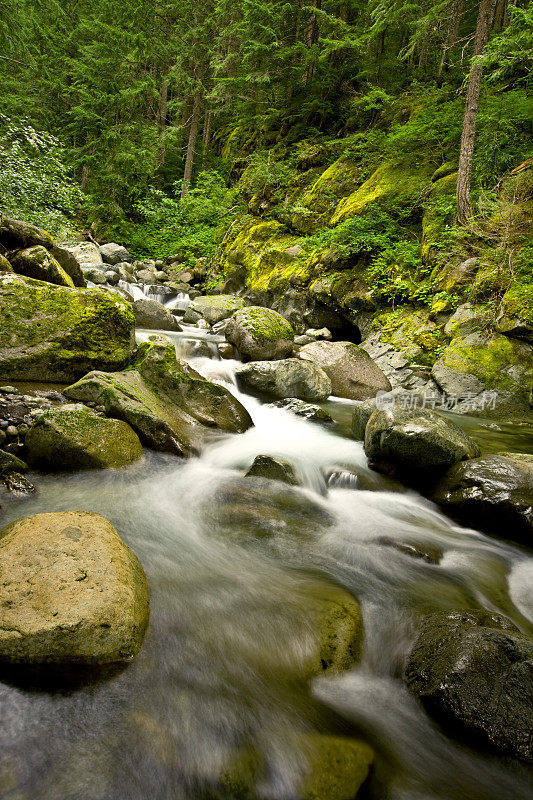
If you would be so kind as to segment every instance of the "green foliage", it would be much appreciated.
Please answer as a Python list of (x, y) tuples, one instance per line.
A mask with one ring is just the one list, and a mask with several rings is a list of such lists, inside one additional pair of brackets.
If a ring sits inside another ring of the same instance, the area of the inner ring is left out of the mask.
[(179, 199), (180, 184), (176, 184), (174, 196), (153, 188), (143, 200), (136, 203), (135, 210), (141, 221), (135, 224), (125, 222), (116, 227), (116, 234), (130, 249), (135, 256), (146, 256), (164, 258), (174, 254), (179, 255), (183, 263), (193, 264), (197, 257), (210, 257), (214, 254), (220, 224), (229, 225), (239, 207), (235, 203), (235, 192), (228, 189), (220, 175), (212, 171), (206, 171), (199, 174), (196, 186), (183, 199)]
[(72, 226), (71, 220), (82, 198), (82, 194), (72, 178), (65, 161), (65, 149), (57, 139), (48, 133), (37, 131), (28, 121), (16, 122), (0, 114), (0, 210), (15, 217), (19, 217), (44, 227), (57, 235), (65, 234)]

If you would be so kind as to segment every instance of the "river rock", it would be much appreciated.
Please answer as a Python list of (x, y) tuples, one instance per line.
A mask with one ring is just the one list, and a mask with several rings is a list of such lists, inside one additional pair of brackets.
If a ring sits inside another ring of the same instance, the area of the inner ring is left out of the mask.
[(364, 349), (350, 342), (340, 342), (318, 341), (301, 347), (298, 355), (300, 359), (311, 361), (325, 371), (332, 383), (332, 393), (339, 397), (357, 400), (364, 400), (375, 396), (379, 390), (386, 391), (391, 390), (391, 384), (384, 374)]
[(130, 260), (130, 252), (124, 247), (115, 243), (108, 243), (99, 247), (100, 254), (104, 263), (112, 265), (122, 262), (126, 262)]
[(374, 411), (367, 422), (364, 443), (365, 452), (372, 466), (380, 471), (388, 473), (395, 472), (408, 482), (413, 483), (427, 482), (440, 476), (452, 465), (462, 460), (475, 458), (481, 454), (479, 446), (452, 421), (429, 409), (404, 409), (397, 405), (384, 409)]
[(49, 233), (29, 223), (7, 217), (0, 215), (0, 243), (7, 250), (26, 248), (36, 246), (41, 246), (50, 250), (54, 247), (54, 241)]
[(84, 278), (97, 286), (103, 285), (107, 283), (106, 272), (102, 269), (91, 267), (87, 267), (83, 269)]
[(310, 421), (322, 423), (332, 423), (333, 420), (330, 414), (320, 406), (303, 401), (296, 398), (287, 398), (268, 404), (272, 407), (281, 408)]
[(66, 245), (65, 248), (76, 260), (83, 272), (85, 269), (98, 267), (104, 272), (103, 261), (97, 245), (88, 241), (82, 241), (75, 245)]
[(107, 270), (105, 273), (106, 280), (109, 285), (111, 286), (115, 286), (119, 283), (120, 277), (117, 273), (111, 270)]
[(305, 673), (310, 679), (326, 673), (336, 673), (350, 669), (360, 661), (364, 636), (363, 620), (358, 602), (345, 590), (335, 587), (328, 587), (315, 592), (309, 600), (310, 619), (313, 630), (317, 638), (318, 648), (305, 666)]
[(352, 418), (352, 433), (355, 439), (364, 441), (366, 428), (368, 422), (371, 416), (376, 409), (376, 403), (374, 399), (371, 399), (357, 403), (354, 408)]
[[(208, 295), (195, 298), (191, 303), (190, 308), (198, 313), (211, 325), (215, 324), (230, 317), (237, 311), (245, 306), (245, 299), (232, 295)], [(184, 292), (188, 292), (187, 285)]]
[(302, 361), (296, 358), (292, 358), (279, 361), (264, 361), (250, 362), (237, 369), (236, 374), (239, 382), (246, 390), (279, 398), (297, 398), (309, 401), (318, 401), (325, 400), (331, 393), (331, 381), (325, 372), (314, 364)]
[(0, 571), (3, 577), (0, 583), (0, 661), (12, 663), (35, 664), (104, 664), (128, 661), (141, 650), (149, 618), (148, 594), (146, 580), (141, 564), (131, 550), (124, 544), (111, 524), (97, 513), (67, 512), (39, 514), (13, 522), (0, 532)]
[(533, 456), (519, 453), (507, 453), (499, 455), (490, 455), (465, 461), (455, 465), (446, 473), (432, 491), (431, 499), (442, 507), (444, 511), (464, 524), (496, 534), (502, 538), (522, 542), (531, 546), (533, 542)]
[(175, 318), (165, 306), (155, 300), (145, 299), (141, 299), (133, 302), (133, 310), (135, 317), (136, 327), (142, 328), (172, 331), (181, 331), (182, 329)]
[(266, 455), (258, 455), (251, 466), (246, 472), (245, 477), (261, 477), (282, 482), (291, 485), (300, 485), (301, 483), (297, 476), (293, 466), (287, 460)]
[(156, 271), (148, 269), (140, 269), (135, 271), (135, 276), (138, 282), (145, 284), (151, 284), (156, 283)]
[(134, 341), (134, 316), (128, 304), (116, 295), (93, 289), (71, 289), (10, 274), (1, 274), (0, 279), (0, 371), (3, 379), (9, 379), (66, 382), (75, 380), (92, 369), (114, 370), (124, 368), (132, 358)]
[(122, 421), (98, 416), (93, 412), (81, 407), (64, 405), (44, 413), (29, 431), (25, 440), (27, 458), (30, 465), (49, 471), (87, 469), (104, 469), (112, 467), (120, 467), (133, 462), (142, 456), (143, 449), (138, 437), (129, 425)]
[(294, 347), (294, 332), (290, 323), (275, 311), (259, 306), (250, 306), (235, 313), (230, 319), (225, 331), (226, 340), (235, 346), (244, 360), (256, 361), (282, 359), (290, 356)]
[(63, 393), (71, 399), (103, 405), (109, 417), (116, 417), (129, 423), (148, 447), (185, 456), (198, 453), (208, 429), (216, 428), (232, 432), (242, 432), (253, 424), (248, 412), (226, 388), (206, 380), (184, 361), (177, 359), (174, 345), (163, 337), (157, 337), (156, 341), (146, 342), (139, 347), (131, 369), (116, 373), (91, 372)]
[(28, 467), (26, 463), (12, 454), (0, 449), (0, 475), (6, 475), (12, 473), (18, 473), (27, 471)]
[(503, 755), (508, 755), (533, 762), (533, 643), (521, 635), (508, 619), (484, 611), (474, 612), (435, 613), (424, 620), (406, 666), (404, 676), (409, 689), (420, 699), (427, 711), (445, 727), (466, 740), (469, 744), (478, 743), (496, 750)]
[(85, 288), (86, 284), (81, 267), (77, 259), (71, 251), (64, 247), (55, 244), (51, 251), (51, 255), (55, 258), (62, 268), (72, 280), (75, 287)]
[(20, 251), (13, 256), (11, 260), (12, 265), (15, 272), (21, 275), (43, 281), (67, 287), (74, 288), (73, 280), (66, 273), (55, 258), (42, 246), (36, 246)]

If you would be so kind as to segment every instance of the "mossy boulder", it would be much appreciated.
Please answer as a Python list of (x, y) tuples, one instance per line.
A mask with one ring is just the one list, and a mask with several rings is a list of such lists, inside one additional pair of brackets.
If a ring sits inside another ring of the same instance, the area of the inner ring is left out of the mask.
[(496, 750), (500, 754), (533, 762), (533, 741), (530, 734), (533, 729), (533, 643), (519, 633), (512, 623), (496, 614), (470, 611), (429, 615), (423, 622), (405, 668), (405, 679), (409, 690), (420, 699), (427, 711), (452, 733), (461, 737), (471, 746), (476, 744)]
[(350, 156), (343, 155), (327, 168), (320, 175), (310, 188), (304, 193), (291, 217), (291, 225), (297, 230), (303, 233), (309, 233), (328, 223), (332, 213), (341, 199), (351, 195), (359, 184), (360, 166), (356, 164)]
[(451, 260), (445, 264), (437, 266), (432, 272), (431, 277), (433, 287), (436, 292), (458, 293), (462, 293), (471, 287), (474, 280), (480, 267), (479, 257), (471, 257), (463, 260), (458, 258)]
[(8, 250), (21, 249), (36, 246), (41, 246), (49, 250), (53, 248), (54, 242), (50, 234), (46, 231), (26, 222), (6, 217), (2, 215), (0, 217), (0, 243)]
[(82, 270), (76, 258), (71, 251), (64, 247), (55, 244), (51, 251), (51, 255), (55, 258), (62, 268), (72, 280), (75, 287), (86, 288), (86, 283)]
[(21, 664), (105, 664), (130, 661), (141, 649), (149, 619), (148, 593), (146, 579), (141, 565), (134, 553), (126, 546), (108, 520), (95, 513), (67, 511), (41, 514), (17, 520), (0, 531), (0, 572), (10, 577), (0, 584), (0, 661)]
[[(486, 392), (494, 395), (481, 411), (486, 414), (493, 410), (506, 410), (518, 412), (528, 411), (530, 407), (533, 378), (533, 347), (527, 343), (502, 335), (486, 333), (472, 333), (465, 336), (456, 336), (451, 342), (434, 365), (432, 371), (433, 378), (448, 395), (467, 401), (465, 410), (472, 410), (468, 405), (468, 401)], [(456, 410), (463, 410), (460, 404)]]
[(4, 379), (32, 380), (62, 382), (74, 381), (92, 369), (121, 369), (129, 363), (133, 355), (134, 337), (134, 318), (130, 306), (115, 295), (95, 289), (72, 289), (9, 274), (0, 274), (0, 376)]
[(13, 273), (14, 271), (13, 267), (8, 259), (1, 255), (0, 256), (0, 273)]
[(363, 620), (358, 602), (344, 589), (333, 587), (324, 587), (309, 597), (309, 619), (318, 647), (305, 665), (305, 674), (311, 678), (327, 673), (335, 673), (350, 669), (361, 660), (364, 635)]
[(498, 330), (507, 336), (521, 339), (533, 345), (533, 283), (514, 283), (504, 295), (502, 306), (502, 314), (498, 321)]
[(446, 342), (446, 338), (443, 331), (443, 326), (431, 319), (428, 310), (401, 306), (394, 311), (386, 311), (375, 316), (371, 328), (379, 332), (380, 341), (391, 345), (402, 354), (406, 361), (429, 366), (433, 365)]
[(319, 367), (327, 374), (331, 381), (333, 394), (340, 397), (357, 400), (364, 400), (375, 396), (379, 390), (387, 391), (391, 390), (391, 384), (382, 371), (363, 348), (349, 342), (339, 342), (319, 341), (303, 346), (298, 353), (299, 358), (310, 361)]
[(514, 540), (531, 546), (533, 542), (533, 455), (506, 453), (480, 457), (456, 464), (446, 473), (432, 491), (431, 499), (442, 507), (447, 514), (457, 519), (463, 524), (495, 534), (501, 538)]
[(82, 407), (65, 405), (51, 410), (39, 417), (26, 436), (25, 443), (28, 462), (33, 466), (49, 471), (87, 469), (103, 469), (113, 467), (120, 467), (133, 462), (142, 456), (143, 450), (138, 437), (129, 425), (122, 421), (98, 416), (89, 410)]
[(278, 361), (253, 361), (244, 365), (237, 370), (236, 375), (240, 385), (247, 391), (253, 394), (265, 395), (279, 399), (286, 398), (297, 398), (302, 400), (315, 401), (325, 400), (331, 394), (332, 388), (331, 381), (325, 371), (313, 363), (294, 358), (289, 358)]
[(292, 353), (294, 342), (294, 331), (290, 323), (276, 311), (259, 306), (250, 306), (239, 311), (233, 315), (229, 322), (225, 332), (226, 339), (237, 348), (244, 360), (260, 361), (273, 360), (287, 357)]
[(419, 408), (405, 409), (398, 405), (393, 405), (389, 408), (374, 411), (368, 420), (365, 431), (364, 449), (372, 467), (387, 473), (396, 473), (408, 483), (421, 484), (435, 479), (456, 463), (463, 460), (480, 456), (481, 452), (477, 444), (452, 421), (429, 409)]
[(92, 372), (63, 392), (71, 399), (104, 405), (108, 416), (127, 421), (148, 447), (185, 456), (198, 453), (205, 438), (207, 428), (217, 428), (232, 432), (241, 432), (253, 425), (249, 414), (226, 388), (206, 380), (185, 362), (177, 359), (174, 345), (162, 337), (156, 341), (143, 344), (138, 350), (131, 369), (114, 373)]
[(245, 306), (245, 299), (232, 295), (208, 295), (195, 298), (191, 303), (190, 307), (197, 312), (210, 324), (215, 324), (230, 317), (237, 311)]
[(9, 475), (7, 474), (24, 472), (28, 469), (28, 465), (23, 461), (14, 455), (10, 453), (0, 449), (0, 476)]
[(339, 202), (330, 220), (330, 225), (335, 225), (357, 214), (361, 213), (371, 204), (381, 205), (385, 207), (392, 204), (396, 207), (403, 206), (421, 205), (420, 200), (421, 193), (430, 183), (432, 172), (431, 166), (420, 165), (415, 169), (410, 165), (391, 162), (387, 162), (379, 166), (372, 175), (350, 195)]
[(63, 269), (57, 260), (42, 246), (36, 246), (20, 251), (13, 256), (11, 260), (14, 271), (19, 274), (34, 279), (72, 288), (74, 288), (74, 282), (70, 277)]

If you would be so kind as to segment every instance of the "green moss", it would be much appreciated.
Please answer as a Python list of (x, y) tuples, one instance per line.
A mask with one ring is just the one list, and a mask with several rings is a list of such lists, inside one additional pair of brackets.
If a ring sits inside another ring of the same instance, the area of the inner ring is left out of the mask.
[(352, 193), (359, 182), (360, 167), (352, 161), (350, 157), (342, 156), (323, 172), (308, 191), (303, 195), (291, 217), (291, 225), (301, 232), (309, 233), (328, 223), (331, 214), (338, 204), (340, 199)]
[(429, 200), (422, 219), (422, 231), (421, 254), (423, 260), (426, 264), (432, 259), (433, 250), (441, 241), (453, 224), (455, 216), (455, 196), (457, 181), (457, 172), (451, 172), (437, 179), (434, 174), (432, 179), (433, 185), (429, 196)]
[(374, 330), (379, 331), (381, 340), (390, 344), (401, 352), (410, 361), (430, 366), (437, 360), (446, 341), (442, 326), (429, 319), (429, 310), (416, 310), (410, 307), (404, 307), (394, 311), (382, 313), (375, 318), (372, 326)]
[(340, 672), (351, 668), (360, 661), (364, 636), (364, 628), (359, 603), (346, 592), (341, 590), (335, 591), (328, 587), (328, 592), (321, 595), (311, 600), (312, 616), (313, 627), (319, 640), (319, 648), (312, 660), (306, 667), (306, 676), (312, 678), (327, 672)]
[(339, 737), (319, 735), (310, 735), (301, 739), (308, 755), (308, 772), (303, 782), (301, 793), (302, 800), (353, 800), (367, 777), (373, 760), (373, 753), (370, 747), (364, 742)]
[(267, 308), (257, 306), (253, 306), (240, 310), (235, 317), (239, 324), (251, 333), (256, 340), (263, 341), (277, 341), (283, 339), (293, 340), (294, 336), (294, 331), (289, 322), (276, 312)]
[(456, 161), (448, 161), (441, 165), (434, 173), (431, 179), (433, 183), (440, 181), (440, 179), (444, 178), (452, 174), (457, 172), (458, 165)]
[(503, 310), (506, 316), (517, 318), (522, 321), (527, 323), (533, 326), (533, 283), (524, 284), (524, 283), (512, 285), (503, 297)]

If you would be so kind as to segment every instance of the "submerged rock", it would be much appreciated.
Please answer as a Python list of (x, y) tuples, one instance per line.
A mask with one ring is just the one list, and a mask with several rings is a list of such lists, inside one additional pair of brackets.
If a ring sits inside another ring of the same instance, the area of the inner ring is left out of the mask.
[(327, 673), (335, 673), (350, 669), (360, 661), (364, 636), (363, 621), (359, 605), (349, 593), (339, 588), (329, 587), (309, 599), (310, 619), (313, 630), (317, 638), (318, 648), (305, 666), (305, 674), (311, 678)]
[(364, 349), (349, 342), (340, 342), (318, 341), (301, 347), (298, 355), (300, 359), (311, 361), (326, 372), (331, 381), (333, 394), (339, 397), (357, 400), (364, 400), (375, 396), (379, 390), (387, 391), (391, 390), (391, 384), (384, 374)]
[(259, 306), (250, 306), (239, 311), (232, 316), (225, 330), (226, 339), (237, 348), (244, 360), (259, 361), (266, 361), (285, 358), (292, 353), (294, 346), (294, 331), (290, 323), (276, 311)]
[(0, 274), (0, 370), (2, 378), (9, 379), (63, 382), (75, 380), (92, 369), (123, 369), (133, 356), (134, 318), (130, 306), (115, 295), (92, 289), (71, 289), (11, 274)]
[(404, 676), (409, 689), (420, 699), (427, 711), (445, 727), (463, 738), (470, 744), (476, 742), (494, 749), (504, 755), (509, 755), (532, 762), (533, 756), (533, 643), (521, 635), (511, 622), (496, 614), (481, 612), (468, 612), (440, 613), (428, 616), (422, 625), (406, 666)]
[(43, 281), (62, 286), (74, 288), (74, 284), (72, 279), (63, 269), (57, 260), (42, 246), (35, 246), (19, 252), (13, 257), (11, 262), (15, 272), (21, 275), (38, 280)]
[(173, 331), (181, 331), (182, 329), (175, 318), (165, 306), (155, 300), (145, 299), (140, 299), (133, 303), (133, 310), (135, 317), (136, 326), (141, 328), (154, 329)]
[(208, 295), (198, 297), (191, 302), (190, 308), (198, 313), (211, 325), (215, 324), (230, 317), (237, 311), (245, 306), (245, 299), (232, 295)]
[(139, 346), (132, 369), (114, 373), (92, 372), (65, 390), (65, 395), (71, 399), (103, 405), (108, 415), (127, 421), (138, 434), (142, 442), (151, 448), (186, 456), (198, 452), (208, 428), (217, 428), (232, 432), (241, 432), (253, 425), (248, 412), (226, 388), (206, 380), (185, 362), (177, 359), (173, 343), (159, 336), (156, 341)]
[(5, 527), (0, 533), (0, 570), (4, 578), (0, 583), (0, 661), (21, 664), (104, 664), (128, 661), (140, 651), (146, 630), (149, 616), (147, 583), (141, 564), (131, 550), (124, 544), (111, 524), (99, 514), (79, 512), (59, 512), (36, 515), (19, 520)]
[(293, 466), (285, 460), (266, 455), (258, 455), (255, 459), (252, 465), (246, 472), (245, 477), (260, 477), (278, 481), (292, 485), (300, 485), (300, 481), (297, 476)]
[(325, 400), (331, 393), (331, 381), (325, 372), (314, 364), (305, 362), (295, 358), (278, 361), (264, 361), (250, 362), (237, 369), (236, 374), (239, 381), (248, 392), (264, 394), (278, 398), (297, 398), (303, 400)]
[(366, 426), (364, 444), (365, 453), (374, 468), (388, 473), (395, 472), (409, 483), (424, 483), (432, 480), (441, 475), (451, 466), (459, 461), (476, 457), (482, 454), (477, 444), (453, 422), (428, 409), (403, 409), (397, 405), (387, 409), (374, 411)]
[(446, 473), (432, 491), (431, 499), (442, 507), (444, 511), (464, 524), (496, 534), (504, 539), (509, 539), (531, 545), (533, 541), (533, 455), (508, 453), (475, 458), (455, 465)]
[(104, 469), (114, 467), (120, 467), (133, 462), (142, 456), (143, 449), (138, 437), (128, 424), (120, 420), (101, 417), (82, 407), (64, 405), (43, 414), (27, 434), (25, 442), (28, 462), (33, 466), (49, 471), (87, 469)]
[(23, 475), (17, 472), (11, 472), (0, 477), (7, 491), (14, 494), (21, 495), (26, 495), (35, 492), (35, 486)]

